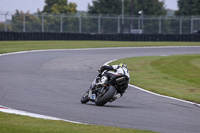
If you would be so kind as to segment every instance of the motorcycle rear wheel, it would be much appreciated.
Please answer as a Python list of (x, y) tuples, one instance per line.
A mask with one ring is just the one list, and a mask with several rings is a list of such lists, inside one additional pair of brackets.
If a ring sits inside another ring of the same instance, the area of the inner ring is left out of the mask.
[(101, 97), (97, 97), (95, 101), (95, 104), (98, 106), (102, 106), (106, 104), (112, 97), (113, 99), (114, 94), (116, 93), (116, 89), (112, 86), (110, 86), (110, 87), (106, 93)]

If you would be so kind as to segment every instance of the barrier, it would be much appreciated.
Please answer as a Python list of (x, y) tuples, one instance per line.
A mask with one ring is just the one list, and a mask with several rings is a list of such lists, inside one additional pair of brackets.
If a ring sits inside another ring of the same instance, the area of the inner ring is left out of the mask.
[(200, 34), (87, 34), (81, 33), (83, 34), (75, 33), (61, 33), (43, 32), (0, 32), (0, 40), (3, 41), (8, 41), (27, 40), (93, 40), (112, 41), (181, 41), (196, 42), (200, 42)]

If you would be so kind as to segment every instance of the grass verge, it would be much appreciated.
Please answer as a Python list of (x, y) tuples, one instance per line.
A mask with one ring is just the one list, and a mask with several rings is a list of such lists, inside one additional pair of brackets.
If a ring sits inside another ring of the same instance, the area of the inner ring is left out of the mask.
[(100, 126), (92, 125), (75, 124), (62, 121), (58, 121), (46, 120), (34, 118), (23, 116), (16, 115), (3, 113), (0, 112), (0, 133), (103, 133), (101, 132), (106, 133), (154, 133), (150, 131), (140, 130), (128, 129), (113, 127)]
[(136, 47), (155, 46), (200, 46), (200, 43), (196, 42), (138, 42), (114, 41), (0, 41), (0, 54), (11, 52), (22, 51), (33, 50), (52, 49), (66, 49), (85, 48), (96, 48), (115, 47)]
[(122, 62), (126, 63), (129, 68), (130, 74), (132, 79), (130, 83), (150, 91), (165, 95), (198, 103), (200, 103), (200, 55), (177, 55), (175, 56), (168, 56), (162, 57), (164, 56), (142, 57), (137, 57), (124, 59), (111, 63), (114, 64), (118, 64)]

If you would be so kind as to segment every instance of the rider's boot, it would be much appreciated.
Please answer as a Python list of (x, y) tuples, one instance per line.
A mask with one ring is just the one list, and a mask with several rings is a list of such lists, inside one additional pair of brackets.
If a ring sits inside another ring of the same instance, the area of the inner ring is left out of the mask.
[(116, 99), (122, 96), (120, 93), (118, 93), (112, 98), (116, 98)]
[(121, 93), (116, 93), (113, 97), (109, 102), (113, 102), (115, 100), (120, 97), (122, 97), (123, 94)]

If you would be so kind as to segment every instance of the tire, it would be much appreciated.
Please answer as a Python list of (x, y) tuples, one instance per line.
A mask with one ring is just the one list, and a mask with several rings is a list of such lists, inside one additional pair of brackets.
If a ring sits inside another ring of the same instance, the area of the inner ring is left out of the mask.
[(102, 97), (98, 98), (98, 96), (96, 100), (95, 99), (95, 104), (98, 106), (102, 106), (106, 104), (112, 97), (113, 99), (114, 94), (116, 93), (116, 89), (112, 86), (111, 85), (109, 89)]
[(88, 91), (82, 96), (81, 101), (81, 103), (84, 104), (88, 102), (89, 102)]

